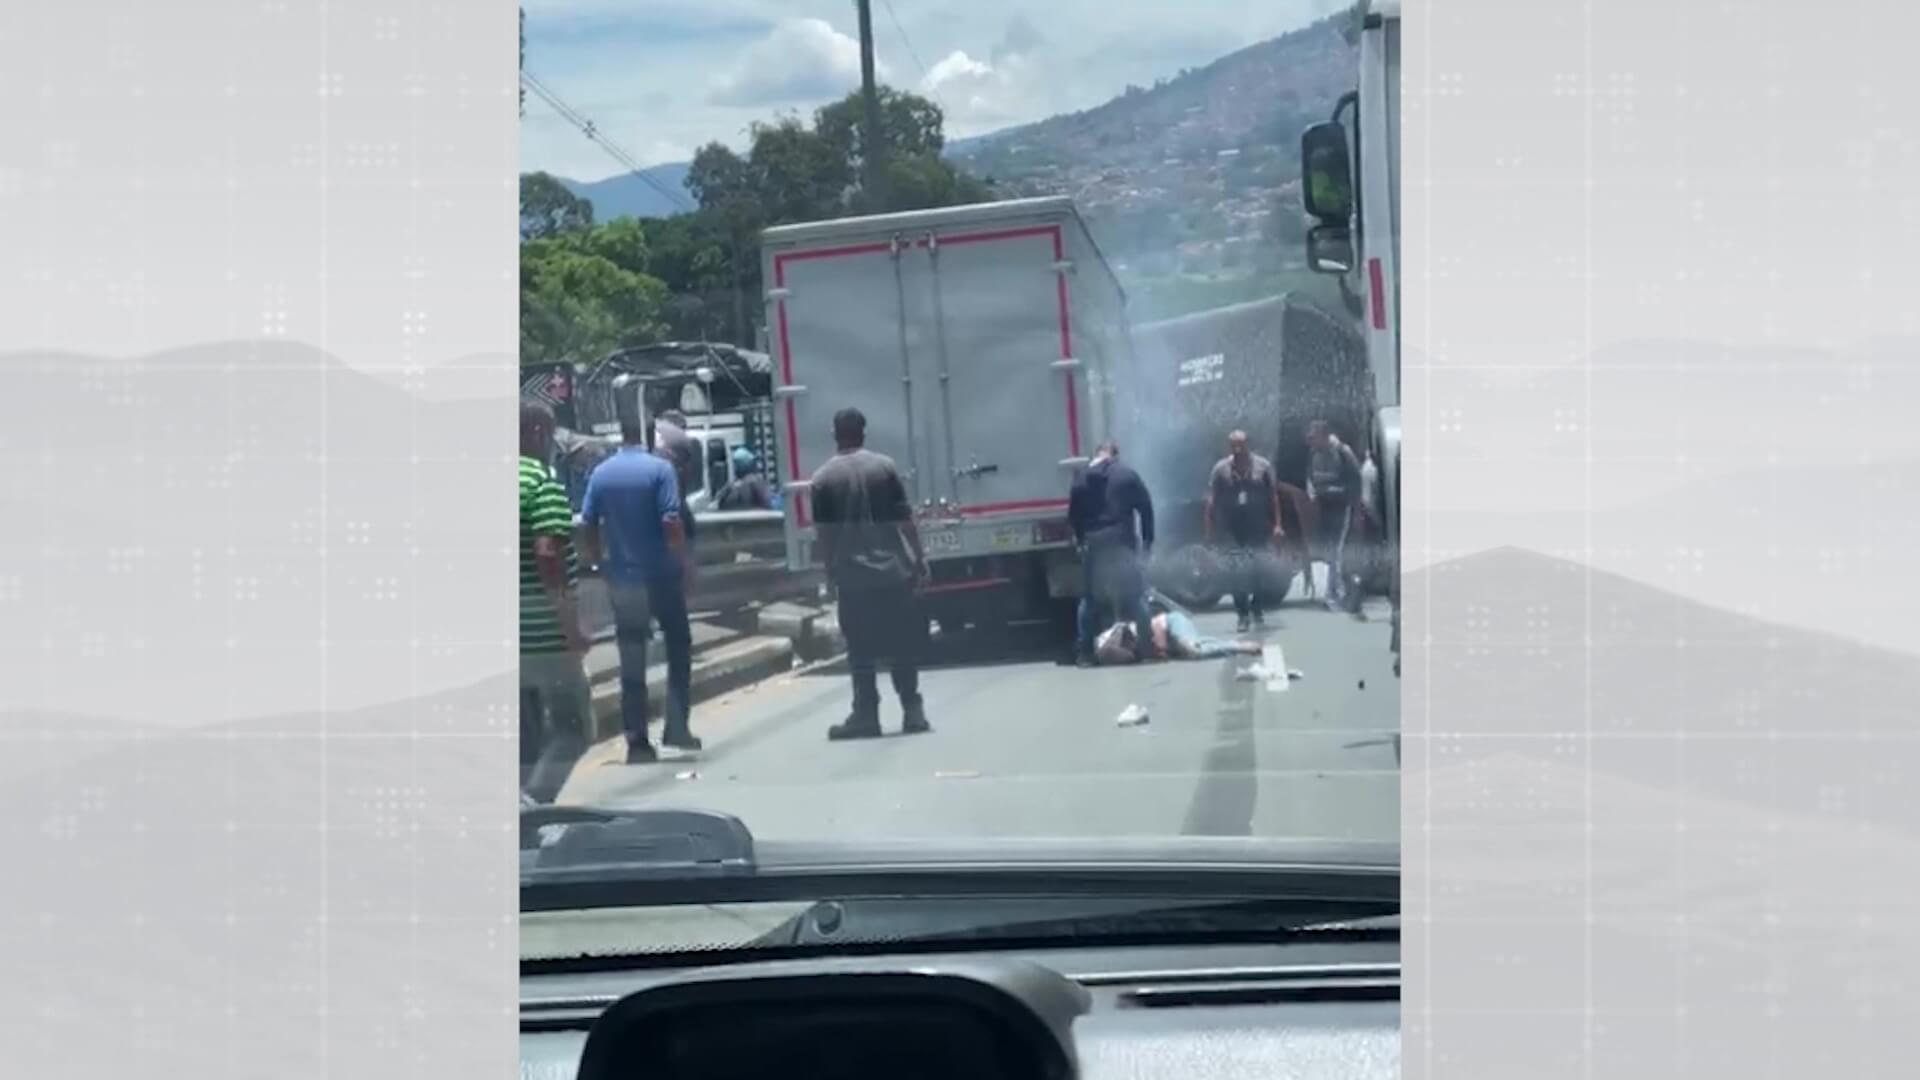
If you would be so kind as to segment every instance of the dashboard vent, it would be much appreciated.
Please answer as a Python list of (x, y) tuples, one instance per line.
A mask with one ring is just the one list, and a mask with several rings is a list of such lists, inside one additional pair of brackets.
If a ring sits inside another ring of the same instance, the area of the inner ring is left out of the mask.
[(529, 1000), (521, 1003), (520, 1026), (523, 1033), (545, 1032), (588, 1031), (595, 1021), (617, 999), (610, 997), (578, 997)]
[(1199, 1006), (1395, 1002), (1400, 1000), (1400, 974), (1398, 965), (1352, 965), (1319, 967), (1204, 970), (1133, 976), (1106, 975), (1081, 979), (1088, 986), (1102, 985), (1117, 988), (1117, 1004), (1123, 1008), (1173, 1008)]

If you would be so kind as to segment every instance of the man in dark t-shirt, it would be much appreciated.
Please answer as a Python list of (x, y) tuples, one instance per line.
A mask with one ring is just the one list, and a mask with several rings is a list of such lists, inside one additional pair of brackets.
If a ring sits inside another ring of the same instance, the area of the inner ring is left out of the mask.
[(1205, 535), (1209, 546), (1223, 536), (1228, 546), (1233, 599), (1240, 633), (1265, 624), (1257, 590), (1259, 557), (1284, 537), (1279, 500), (1279, 490), (1272, 465), (1267, 459), (1251, 452), (1246, 432), (1236, 430), (1228, 436), (1229, 453), (1212, 469), (1205, 504)]
[(1118, 444), (1111, 440), (1100, 443), (1089, 465), (1076, 474), (1070, 488), (1068, 516), (1083, 566), (1083, 588), (1077, 615), (1076, 662), (1083, 667), (1093, 666), (1099, 607), (1103, 602), (1115, 607), (1117, 617), (1134, 624), (1138, 649), (1151, 640), (1150, 616), (1145, 603), (1146, 583), (1143, 567), (1150, 558), (1155, 536), (1155, 516), (1150, 492), (1136, 471), (1121, 461)]
[(828, 731), (834, 740), (877, 737), (880, 733), (877, 662), (887, 660), (893, 686), (904, 709), (903, 731), (910, 735), (930, 730), (919, 690), (918, 667), (927, 636), (927, 623), (918, 606), (915, 589), (928, 572), (905, 486), (892, 459), (864, 448), (866, 418), (855, 408), (838, 411), (833, 420), (837, 454), (814, 473), (808, 491), (827, 580), (837, 594), (840, 628), (845, 639), (854, 698), (851, 716)]

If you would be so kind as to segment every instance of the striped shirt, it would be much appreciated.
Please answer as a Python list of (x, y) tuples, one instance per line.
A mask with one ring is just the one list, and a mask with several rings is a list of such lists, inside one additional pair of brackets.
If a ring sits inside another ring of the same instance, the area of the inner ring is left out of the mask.
[(520, 524), (520, 647), (522, 653), (544, 654), (566, 651), (567, 646), (556, 609), (542, 584), (535, 555), (535, 539), (542, 537), (560, 537), (565, 543), (568, 589), (577, 584), (577, 564), (572, 542), (573, 526), (571, 507), (565, 492), (544, 462), (524, 455), (519, 460)]

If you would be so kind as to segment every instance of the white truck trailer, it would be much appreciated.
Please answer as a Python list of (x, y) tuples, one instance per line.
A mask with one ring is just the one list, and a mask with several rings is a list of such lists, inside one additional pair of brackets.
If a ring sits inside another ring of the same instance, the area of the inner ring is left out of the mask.
[(903, 472), (933, 574), (924, 596), (930, 616), (946, 626), (997, 625), (1027, 616), (1065, 617), (1080, 588), (1080, 572), (1066, 518), (1069, 482), (1114, 422), (1114, 382), (1132, 363), (1124, 294), (1069, 198), (1056, 196), (782, 226), (764, 232), (762, 257), (775, 376), (775, 426), (782, 463), (789, 567), (797, 571), (814, 565), (814, 529), (806, 482), (834, 452), (831, 416), (850, 405), (867, 416), (867, 447), (894, 458)]
[[(1385, 524), (1388, 553), (1397, 553), (1400, 540), (1400, 234), (1401, 0), (1372, 0), (1362, 12), (1357, 89), (1343, 97), (1330, 120), (1309, 128), (1302, 136), (1303, 202), (1317, 223), (1308, 234), (1308, 261), (1315, 271), (1337, 275), (1364, 321), (1376, 405), (1371, 445), (1380, 475), (1373, 510)], [(1396, 557), (1392, 579), (1393, 649), (1399, 653), (1399, 583)]]

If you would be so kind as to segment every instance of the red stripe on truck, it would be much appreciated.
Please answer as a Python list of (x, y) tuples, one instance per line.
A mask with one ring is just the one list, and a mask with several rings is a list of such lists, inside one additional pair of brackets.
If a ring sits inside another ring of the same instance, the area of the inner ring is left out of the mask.
[(1387, 329), (1384, 295), (1383, 268), (1380, 258), (1369, 259), (1368, 268), (1370, 285), (1369, 289), (1372, 315), (1372, 324), (1375, 329), (1383, 330)]
[[(783, 385), (793, 386), (792, 353), (786, 302), (784, 296), (777, 302), (777, 318), (782, 360)], [(797, 437), (797, 411), (793, 398), (789, 397), (785, 403), (787, 426), (789, 471), (792, 482), (798, 483), (802, 480)], [(796, 491), (794, 502), (796, 519), (801, 527), (806, 527), (809, 521), (807, 500)], [(775, 286), (782, 289), (785, 285), (785, 263), (793, 254), (777, 255), (774, 261)]]
[[(1028, 237), (1051, 235), (1058, 237), (1060, 231), (1058, 226), (1034, 226), (961, 234), (939, 237), (939, 243), (946, 245), (987, 242)], [(925, 246), (925, 240), (917, 242), (917, 246)]]
[(963, 513), (985, 514), (1009, 513), (1035, 510), (1062, 509), (1068, 507), (1068, 501), (1063, 499), (1044, 499), (968, 505), (957, 508)]
[(776, 270), (787, 261), (800, 261), (890, 252), (891, 247), (890, 243), (869, 243), (863, 244), (795, 251), (776, 256)]

